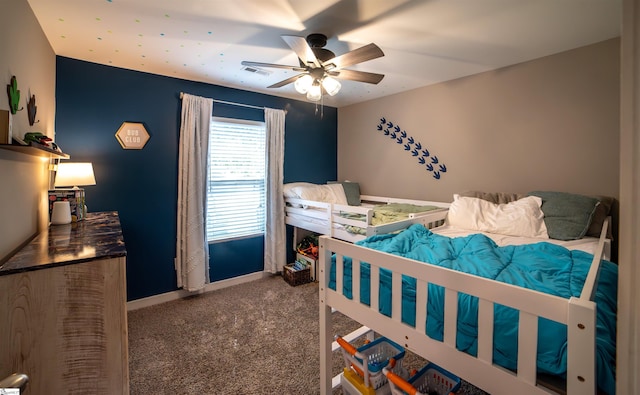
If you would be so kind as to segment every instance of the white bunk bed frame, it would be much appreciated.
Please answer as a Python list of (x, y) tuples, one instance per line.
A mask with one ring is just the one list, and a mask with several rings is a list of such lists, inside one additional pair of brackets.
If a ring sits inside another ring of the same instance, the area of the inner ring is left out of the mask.
[[(354, 242), (373, 235), (391, 233), (405, 228), (414, 223), (420, 223), (425, 224), (431, 222), (430, 218), (435, 214), (447, 210), (451, 203), (449, 203), (362, 195), (361, 199), (363, 206), (353, 206), (285, 197), (285, 223), (298, 228), (350, 242)], [(379, 225), (372, 225), (373, 211), (374, 205), (388, 204), (399, 203), (427, 206), (426, 205), (441, 207), (441, 209), (409, 214), (408, 218), (390, 223)], [(352, 233), (333, 225), (354, 226), (367, 230), (365, 235)], [(339, 213), (355, 215), (363, 215), (362, 219), (343, 218)]]
[[(326, 236), (320, 237), (319, 275), (320, 327), (320, 394), (330, 394), (332, 390), (332, 342), (335, 335), (332, 331), (332, 308), (385, 337), (492, 394), (537, 394), (562, 393), (562, 389), (545, 387), (537, 379), (536, 362), (538, 331), (538, 316), (568, 325), (568, 337), (566, 393), (570, 395), (596, 394), (596, 305), (593, 301), (599, 268), (605, 245), (608, 219), (604, 225), (593, 261), (580, 296), (567, 299), (456, 271), (434, 265), (430, 265), (337, 240)], [(520, 310), (519, 320), (517, 374), (492, 363), (493, 343), (493, 307), (497, 303)], [(358, 296), (350, 299), (343, 295), (343, 256), (352, 258), (352, 295), (360, 295), (360, 261), (371, 264), (371, 284), (379, 284), (380, 268), (392, 270), (392, 317), (378, 313), (378, 286), (370, 286), (370, 306), (360, 302)], [(456, 349), (457, 301), (460, 292), (478, 297), (478, 351), (476, 357)], [(427, 336), (425, 328), (426, 322), (427, 282), (445, 287), (444, 341), (440, 342)], [(416, 328), (401, 322), (402, 274), (416, 278)], [(328, 287), (332, 253), (336, 255), (336, 291)], [(447, 213), (440, 213), (443, 219)]]

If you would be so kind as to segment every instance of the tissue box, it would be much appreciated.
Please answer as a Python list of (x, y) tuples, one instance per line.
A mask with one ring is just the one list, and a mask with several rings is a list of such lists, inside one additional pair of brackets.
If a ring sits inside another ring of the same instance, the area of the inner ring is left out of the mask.
[(84, 209), (85, 205), (85, 194), (83, 189), (56, 189), (54, 190), (49, 190), (48, 193), (49, 218), (51, 218), (51, 214), (53, 206), (53, 202), (58, 201), (69, 201), (71, 213), (72, 222), (75, 222), (83, 220), (86, 214)]

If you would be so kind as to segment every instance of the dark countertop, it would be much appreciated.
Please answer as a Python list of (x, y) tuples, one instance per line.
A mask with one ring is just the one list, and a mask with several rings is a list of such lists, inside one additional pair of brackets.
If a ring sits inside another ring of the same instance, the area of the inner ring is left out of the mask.
[(88, 213), (84, 220), (66, 225), (52, 225), (37, 236), (8, 260), (0, 268), (0, 276), (14, 273), (84, 262), (99, 259), (105, 259), (126, 256), (126, 250), (119, 219), (118, 212), (108, 212)]

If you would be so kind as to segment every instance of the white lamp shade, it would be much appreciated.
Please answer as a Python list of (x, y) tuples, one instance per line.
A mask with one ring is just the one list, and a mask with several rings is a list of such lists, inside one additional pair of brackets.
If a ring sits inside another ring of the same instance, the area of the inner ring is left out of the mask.
[(70, 186), (74, 187), (79, 186), (94, 185), (96, 184), (92, 164), (88, 162), (80, 163), (79, 162), (73, 163), (64, 162), (58, 164), (54, 185), (55, 187)]
[(335, 79), (331, 77), (327, 76), (322, 81), (322, 85), (325, 90), (329, 95), (333, 96), (338, 93), (341, 87), (341, 86), (340, 82)]
[(312, 75), (306, 74), (296, 80), (294, 84), (296, 91), (302, 94), (306, 94), (312, 85), (313, 83), (313, 77), (310, 76)]
[(307, 93), (307, 99), (311, 101), (317, 101), (321, 99), (322, 95), (321, 88), (319, 84), (315, 84), (310, 87), (308, 92)]

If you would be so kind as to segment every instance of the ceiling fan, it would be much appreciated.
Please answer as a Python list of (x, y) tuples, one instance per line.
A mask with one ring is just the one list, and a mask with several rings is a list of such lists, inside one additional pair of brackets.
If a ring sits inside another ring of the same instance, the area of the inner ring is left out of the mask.
[(302, 94), (306, 94), (308, 99), (312, 101), (318, 101), (323, 96), (323, 91), (332, 96), (340, 91), (341, 83), (335, 79), (341, 79), (376, 84), (382, 80), (385, 75), (374, 73), (345, 69), (346, 67), (384, 56), (383, 52), (377, 45), (372, 43), (338, 56), (331, 51), (324, 48), (327, 42), (327, 37), (323, 34), (314, 33), (306, 37), (283, 35), (282, 38), (299, 58), (299, 66), (293, 66), (256, 62), (242, 60), (241, 65), (248, 66), (290, 69), (301, 73), (269, 86), (268, 88), (278, 88), (293, 83), (297, 91)]

